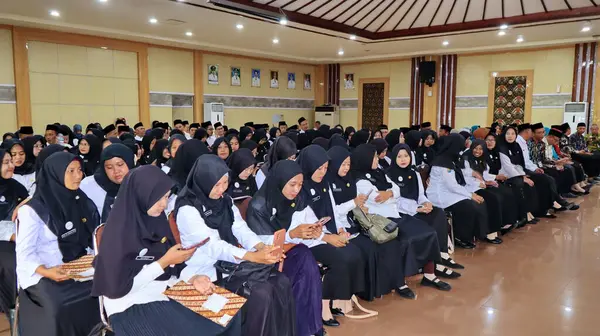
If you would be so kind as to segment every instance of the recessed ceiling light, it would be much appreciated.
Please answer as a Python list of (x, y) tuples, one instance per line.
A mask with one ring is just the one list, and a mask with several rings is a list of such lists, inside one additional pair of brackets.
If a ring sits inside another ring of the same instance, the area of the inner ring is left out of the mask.
[(567, 312), (571, 312), (572, 310), (572, 308), (570, 307), (564, 307), (564, 310)]
[(158, 22), (158, 20), (156, 18), (152, 17), (149, 19), (149, 23), (153, 24), (157, 24)]
[(487, 309), (487, 313), (488, 315), (492, 315), (494, 314), (494, 310), (490, 308)]
[(343, 54), (344, 56), (344, 51), (343, 50), (339, 50), (338, 53), (338, 55), (342, 56)]
[(104, 50), (109, 49), (107, 47), (103, 46), (100, 48)]
[(279, 42), (280, 41), (276, 38), (275, 38), (272, 40), (273, 44), (278, 44)]
[(584, 26), (581, 30), (581, 32), (589, 32), (591, 29), (591, 27), (589, 26)]
[(281, 18), (279, 22), (281, 25), (287, 25), (288, 21), (286, 18)]
[(60, 17), (60, 12), (56, 10), (52, 10), (48, 13), (52, 16), (55, 17)]
[(177, 2), (185, 2), (185, 0), (177, 0)]
[(524, 40), (523, 36), (518, 36), (517, 40), (515, 41), (518, 43), (524, 42)]
[(498, 36), (505, 36), (506, 34), (506, 32), (502, 30), (498, 32)]
[(508, 25), (506, 24), (504, 24), (500, 26), (501, 31), (502, 30), (504, 30), (508, 29)]
[(443, 46), (448, 46), (449, 45), (449, 41), (444, 41), (442, 42)]
[(237, 24), (236, 27), (238, 30), (242, 30), (244, 27), (244, 25), (242, 24)]
[(193, 36), (193, 33), (190, 31), (186, 32), (185, 35), (189, 37)]
[(357, 36), (356, 38), (356, 35), (350, 35), (349, 38), (351, 40), (356, 40)]
[(98, 0), (98, 2), (102, 3), (106, 3), (109, 1), (107, 0)]

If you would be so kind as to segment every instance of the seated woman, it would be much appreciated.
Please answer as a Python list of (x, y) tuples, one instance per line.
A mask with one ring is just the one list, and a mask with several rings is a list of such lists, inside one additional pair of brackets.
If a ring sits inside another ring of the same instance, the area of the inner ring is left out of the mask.
[(405, 144), (397, 144), (393, 151), (393, 156), (395, 159), (385, 174), (399, 187), (400, 195), (396, 201), (398, 212), (412, 216), (427, 223), (436, 231), (440, 248), (441, 262), (437, 265), (435, 274), (441, 277), (456, 278), (461, 275), (446, 268), (464, 269), (464, 266), (457, 263), (448, 255), (448, 225), (445, 213), (442, 209), (435, 207), (426, 197), (423, 183), (420, 175), (412, 163), (410, 147)]
[(534, 188), (534, 182), (528, 178), (524, 170), (525, 163), (521, 147), (516, 141), (517, 135), (517, 128), (509, 126), (502, 135), (498, 136), (498, 148), (501, 164), (500, 173), (507, 177), (506, 182), (513, 192), (514, 198), (517, 199), (519, 220), (524, 220), (531, 225), (540, 221), (536, 218), (531, 214), (537, 207), (537, 195)]
[(389, 168), (391, 162), (391, 158), (387, 155), (388, 148), (388, 144), (384, 139), (380, 138), (371, 141), (371, 144), (375, 146), (377, 150), (379, 168), (385, 170)]
[[(191, 259), (186, 262), (187, 266), (180, 276), (186, 281), (198, 274), (205, 274), (213, 281), (231, 291), (247, 297), (248, 301), (243, 308), (245, 317), (242, 328), (244, 335), (295, 335), (295, 311), (290, 281), (272, 266), (281, 259), (281, 247), (266, 246), (256, 234), (249, 229), (232, 200), (225, 192), (228, 186), (229, 169), (223, 161), (214, 155), (206, 155), (199, 158), (194, 165), (184, 188), (178, 195), (175, 208), (175, 212), (183, 246), (192, 246), (209, 238), (208, 242), (197, 250)], [(218, 274), (214, 264), (223, 262), (239, 264), (240, 269), (246, 268), (249, 273), (239, 276), (235, 271), (231, 274)], [(252, 291), (248, 297), (247, 290)]]
[(224, 161), (228, 159), (232, 152), (231, 146), (225, 137), (221, 137), (216, 139), (211, 147), (212, 153), (216, 155)]
[(257, 149), (257, 153), (256, 157), (259, 162), (263, 162), (264, 161), (270, 147), (270, 142), (269, 144), (267, 134), (265, 129), (257, 129), (252, 136), (251, 139), (253, 141), (258, 145)]
[[(296, 331), (298, 336), (324, 335), (322, 316), (322, 283), (317, 263), (308, 247), (300, 243), (302, 239), (313, 239), (319, 237), (322, 233), (313, 229), (316, 219), (315, 215), (310, 216), (304, 200), (300, 195), (303, 179), (301, 167), (295, 162), (283, 159), (272, 166), (269, 172), (269, 176), (263, 185), (254, 196), (248, 207), (247, 218), (248, 225), (260, 238), (267, 245), (273, 244), (274, 233), (282, 229), (287, 229), (285, 242), (289, 244), (296, 244), (286, 252), (286, 257), (283, 267), (283, 272), (291, 280), (296, 310)], [(286, 137), (281, 137), (276, 143)]]
[(270, 147), (278, 137), (281, 136), (281, 132), (279, 128), (277, 127), (271, 127), (269, 131), (269, 141)]
[(123, 180), (128, 173), (134, 166), (134, 156), (131, 150), (123, 144), (112, 144), (102, 151), (100, 159), (99, 166), (94, 175), (84, 178), (81, 183), (80, 188), (95, 204), (101, 219), (101, 223), (105, 223), (113, 206), (121, 184)]
[(443, 142), (432, 164), (429, 184), (426, 191), (428, 199), (435, 206), (452, 212), (454, 225), (455, 243), (457, 247), (470, 249), (475, 248), (474, 238), (485, 239), (489, 232), (488, 225), (488, 216), (486, 206), (482, 197), (468, 190), (465, 178), (460, 167), (460, 152), (464, 150), (465, 138), (459, 134), (451, 134), (442, 138)]
[(180, 146), (188, 140), (184, 135), (180, 134), (173, 134), (168, 141), (168, 147), (167, 147), (169, 154), (169, 160), (165, 163), (161, 169), (167, 174), (169, 174), (171, 167), (172, 169), (173, 161)]
[(9, 315), (11, 311), (15, 306), (15, 300), (17, 295), (16, 262), (15, 244), (16, 224), (12, 219), (14, 211), (19, 204), (29, 196), (24, 186), (12, 178), (15, 168), (10, 153), (3, 149), (0, 149), (1, 168), (0, 171), (0, 312)]
[(168, 145), (169, 141), (165, 139), (161, 139), (156, 141), (156, 143), (153, 148), (150, 159), (150, 163), (162, 169), (164, 165), (170, 158), (169, 150), (168, 149)]
[(423, 162), (431, 167), (431, 163), (435, 157), (435, 150), (434, 148), (437, 141), (437, 134), (434, 130), (422, 131), (422, 138), (421, 136), (422, 142), (420, 147), (420, 151), (422, 154)]
[[(164, 212), (173, 183), (161, 170), (153, 166), (143, 166), (132, 171), (123, 182), (116, 201), (107, 222), (95, 261), (94, 287), (91, 295), (104, 297), (104, 307), (115, 334), (126, 336), (160, 336), (164, 335), (185, 336), (193, 330), (199, 335), (241, 335), (239, 318), (234, 318), (226, 329), (177, 303), (171, 300), (163, 294), (170, 281), (176, 282), (183, 265), (195, 252), (197, 248), (183, 249), (181, 245), (176, 243)], [(203, 295), (211, 295), (214, 288), (209, 278), (203, 275), (197, 275), (186, 279)]]
[(89, 134), (84, 136), (78, 144), (77, 149), (77, 154), (82, 160), (83, 165), (82, 169), (85, 176), (89, 176), (93, 175), (96, 170), (96, 168), (99, 164), (100, 156), (102, 149), (102, 145), (101, 140), (92, 134)]
[(324, 306), (323, 315), (324, 323), (329, 326), (335, 326), (340, 325), (329, 312), (329, 304), (331, 300), (350, 300), (353, 295), (364, 291), (364, 275), (365, 265), (358, 247), (349, 243), (349, 235), (337, 220), (329, 185), (324, 179), (327, 172), (329, 158), (326, 151), (318, 145), (310, 145), (302, 150), (298, 157), (297, 162), (302, 168), (304, 179), (302, 187), (302, 191), (308, 205), (306, 211), (314, 216), (313, 223), (320, 218), (330, 217), (329, 221), (322, 226), (320, 236), (315, 239), (300, 239), (301, 243), (309, 247), (316, 260), (328, 268), (323, 280), (323, 294)]
[(424, 277), (421, 282), (421, 286), (428, 286), (447, 291), (451, 289), (450, 285), (438, 279), (435, 274), (435, 263), (440, 262), (440, 247), (435, 230), (422, 221), (408, 215), (400, 216), (395, 203), (400, 196), (400, 191), (397, 185), (391, 182), (382, 170), (378, 169), (378, 158), (375, 147), (371, 145), (359, 145), (351, 155), (351, 170), (352, 178), (356, 180), (357, 192), (364, 195), (369, 195), (365, 203), (369, 213), (380, 215), (398, 223), (398, 238), (407, 248), (404, 258), (404, 267), (405, 277), (419, 273), (419, 269), (423, 268)]
[(24, 186), (30, 195), (34, 195), (36, 188), (35, 158), (32, 154), (28, 155), (25, 149), (24, 143), (18, 139), (10, 139), (2, 143), (2, 147), (11, 155), (13, 163), (15, 167), (14, 171), (13, 178)]
[(405, 136), (405, 142), (411, 150), (412, 159), (411, 160), (416, 167), (420, 166), (424, 163), (424, 159), (423, 154), (421, 147), (423, 142), (422, 137), (422, 132), (414, 130), (410, 130)]
[(355, 245), (360, 248), (365, 264), (365, 288), (363, 292), (358, 294), (364, 300), (371, 301), (394, 290), (399, 296), (409, 299), (414, 299), (415, 295), (405, 283), (405, 275), (403, 267), (403, 257), (406, 252), (406, 248), (399, 240), (392, 240), (383, 244), (378, 244), (372, 241), (367, 235), (363, 234), (359, 224), (348, 220), (348, 215), (351, 210), (358, 206), (362, 207), (365, 212), (369, 210), (363, 206), (367, 195), (358, 194), (355, 181), (350, 176), (349, 172), (351, 164), (350, 153), (347, 149), (336, 145), (327, 152), (330, 159), (326, 178), (333, 196), (336, 215), (335, 219), (340, 231), (347, 232), (356, 237), (350, 240), (350, 244)]
[(232, 172), (231, 181), (228, 188), (227, 193), (235, 202), (238, 202), (249, 197), (251, 197), (258, 191), (254, 175), (256, 165), (256, 161), (250, 150), (242, 148), (232, 154), (228, 162), (228, 165)]
[(237, 134), (230, 134), (226, 136), (226, 138), (230, 145), (232, 152), (232, 153), (240, 149), (240, 142)]
[(271, 168), (273, 167), (275, 163), (281, 160), (295, 160), (297, 151), (297, 147), (295, 142), (290, 138), (286, 136), (282, 136), (277, 139), (273, 145), (269, 150), (265, 158), (264, 163), (256, 174), (256, 183), (258, 188), (261, 188), (267, 177), (269, 176)]
[(82, 179), (81, 160), (73, 154), (62, 152), (51, 155), (45, 160), (38, 176), (36, 192), (29, 202), (18, 209), (19, 225), (16, 242), (17, 264), (17, 275), (21, 289), (19, 295), (20, 299), (19, 322), (20, 335), (26, 336), (33, 335), (87, 335), (100, 320), (98, 305), (98, 300), (89, 295), (93, 284), (89, 281), (81, 282), (72, 280), (60, 266), (91, 253), (93, 232), (100, 223), (100, 217), (93, 203), (78, 187)]

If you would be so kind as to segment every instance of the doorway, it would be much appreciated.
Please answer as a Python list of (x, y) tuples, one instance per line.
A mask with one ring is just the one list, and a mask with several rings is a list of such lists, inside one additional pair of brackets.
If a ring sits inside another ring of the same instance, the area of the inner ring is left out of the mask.
[(389, 82), (389, 78), (383, 78), (379, 79), (360, 79), (359, 84), (358, 124), (359, 128), (367, 128), (373, 130), (377, 128), (381, 124), (387, 124), (388, 120), (388, 115), (389, 93), (388, 95)]

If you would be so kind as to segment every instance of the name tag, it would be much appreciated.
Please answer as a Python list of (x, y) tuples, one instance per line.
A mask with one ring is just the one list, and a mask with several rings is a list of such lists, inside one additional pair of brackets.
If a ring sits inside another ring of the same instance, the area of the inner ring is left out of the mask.
[(205, 212), (204, 213), (205, 216), (209, 216), (212, 215), (212, 210), (209, 210)]
[(138, 261), (151, 261), (155, 259), (155, 257), (153, 256), (137, 256), (135, 259)]
[(313, 202), (316, 202), (320, 200), (320, 195), (312, 198)]
[(75, 234), (77, 229), (73, 229), (61, 235), (61, 239), (62, 237), (63, 239), (72, 235)]

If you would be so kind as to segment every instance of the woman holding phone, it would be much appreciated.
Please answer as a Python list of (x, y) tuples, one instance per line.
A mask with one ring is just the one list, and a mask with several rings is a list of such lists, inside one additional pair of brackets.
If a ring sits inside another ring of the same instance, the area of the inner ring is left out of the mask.
[[(298, 336), (324, 335), (322, 316), (322, 283), (317, 264), (309, 248), (301, 242), (319, 238), (323, 233), (315, 229), (315, 222), (319, 221), (300, 194), (302, 187), (303, 179), (302, 170), (296, 162), (289, 160), (282, 160), (276, 162), (270, 169), (269, 176), (249, 204), (247, 215), (248, 226), (259, 236), (262, 242), (269, 245), (273, 243), (275, 232), (286, 228), (285, 242), (293, 247), (287, 251), (283, 269), (284, 274), (291, 280), (296, 308), (296, 330)], [(281, 136), (275, 143), (285, 138)]]
[[(242, 327), (244, 335), (270, 335), (293, 336), (295, 328), (295, 312), (290, 281), (274, 268), (274, 264), (280, 261), (282, 251), (280, 246), (268, 246), (252, 231), (248, 227), (230, 196), (224, 193), (228, 189), (229, 169), (222, 159), (214, 155), (204, 155), (197, 160), (192, 169), (183, 190), (179, 192), (175, 207), (175, 212), (183, 246), (192, 246), (207, 239), (207, 243), (196, 251), (181, 274), (182, 280), (189, 280), (197, 274), (205, 274), (215, 283), (248, 298), (243, 308), (245, 319)], [(249, 270), (239, 277), (236, 272), (221, 275), (226, 278), (220, 279), (215, 265), (223, 262), (233, 264)], [(251, 295), (247, 294), (247, 289), (251, 290)]]
[(251, 198), (257, 191), (256, 181), (254, 175), (256, 164), (256, 160), (252, 153), (249, 149), (242, 148), (232, 154), (230, 158), (227, 162), (233, 176), (231, 176), (231, 182), (226, 193), (236, 202), (240, 202), (249, 197)]
[(302, 187), (302, 192), (308, 203), (309, 208), (320, 218), (328, 218), (323, 222), (319, 221), (314, 229), (321, 232), (319, 239), (302, 240), (302, 244), (309, 246), (316, 260), (328, 268), (323, 280), (323, 298), (324, 302), (323, 319), (326, 326), (338, 326), (339, 324), (331, 314), (328, 308), (330, 300), (350, 300), (352, 296), (364, 290), (364, 262), (359, 248), (353, 244), (349, 244), (350, 234), (344, 230), (343, 223), (336, 220), (338, 216), (334, 208), (330, 188), (325, 178), (329, 162), (329, 158), (326, 151), (318, 145), (310, 145), (302, 150), (298, 157), (297, 162), (302, 168), (304, 179)]

